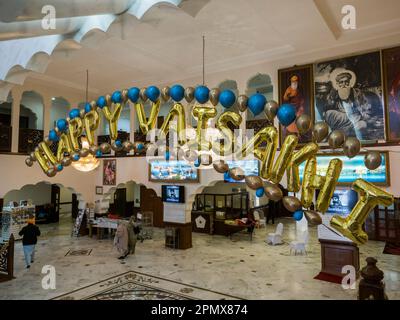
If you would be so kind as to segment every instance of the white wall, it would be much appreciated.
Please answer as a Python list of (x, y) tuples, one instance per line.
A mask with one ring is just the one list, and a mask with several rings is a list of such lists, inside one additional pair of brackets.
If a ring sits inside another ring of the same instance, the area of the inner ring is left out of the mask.
[(25, 185), (22, 189), (18, 190), (12, 190), (5, 195), (4, 199), (4, 203), (7, 204), (11, 201), (15, 201), (19, 203), (20, 200), (26, 200), (31, 199), (34, 205), (43, 205), (51, 202), (51, 184), (45, 183), (41, 183), (34, 185)]

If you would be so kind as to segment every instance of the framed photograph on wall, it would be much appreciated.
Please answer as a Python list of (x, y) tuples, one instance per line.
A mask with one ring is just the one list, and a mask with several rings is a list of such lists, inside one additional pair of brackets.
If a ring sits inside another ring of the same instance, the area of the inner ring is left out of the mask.
[(103, 185), (116, 185), (116, 159), (113, 159), (109, 160), (104, 160), (103, 163)]
[(96, 195), (102, 195), (103, 193), (103, 187), (101, 186), (96, 186)]
[[(297, 66), (290, 68), (282, 69), (278, 70), (279, 94), (279, 104), (281, 105), (287, 103), (292, 104), (295, 108), (297, 117), (303, 114), (308, 114), (313, 119), (314, 104), (313, 99), (313, 81), (312, 77), (313, 73), (312, 69), (312, 65), (305, 65), (301, 66)], [(295, 122), (294, 122), (287, 127), (280, 125), (280, 142), (281, 146), (285, 138), (289, 134), (295, 134), (299, 136), (299, 144), (310, 143), (312, 139), (312, 135), (311, 131), (304, 135), (299, 135)]]
[(315, 111), (315, 121), (325, 121), (329, 126), (331, 130), (343, 130), (346, 136), (353, 136), (366, 143), (374, 144), (385, 139), (385, 121), (382, 90), (381, 56), (379, 51), (322, 62), (316, 63), (314, 67)]
[(200, 171), (195, 167), (189, 163), (185, 161), (173, 160), (168, 161), (164, 160), (154, 160), (149, 163), (148, 180), (154, 182), (168, 182), (191, 183), (198, 183)]
[(395, 142), (400, 141), (400, 46), (395, 48), (387, 49), (382, 51), (384, 83), (384, 93), (386, 109), (386, 124), (387, 140)]

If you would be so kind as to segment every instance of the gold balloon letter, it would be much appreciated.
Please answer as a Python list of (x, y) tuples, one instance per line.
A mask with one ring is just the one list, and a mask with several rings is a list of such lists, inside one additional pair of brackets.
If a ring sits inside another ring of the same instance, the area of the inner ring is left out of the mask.
[(74, 151), (79, 151), (80, 147), (78, 139), (82, 134), (83, 130), (83, 123), (81, 117), (77, 117), (69, 120), (68, 132), (72, 146)]
[(160, 105), (160, 99), (159, 99), (155, 102), (157, 103), (152, 103), (151, 109), (150, 116), (148, 120), (146, 119), (146, 115), (143, 104), (141, 103), (136, 103), (135, 106), (136, 113), (138, 117), (138, 121), (140, 129), (141, 129), (142, 133), (146, 135), (149, 131), (156, 128), (158, 113), (159, 115)]
[(118, 137), (118, 121), (122, 112), (123, 104), (119, 103), (113, 103), (112, 105), (114, 106), (113, 111), (110, 110), (109, 106), (106, 106), (102, 108), (105, 118), (108, 120), (109, 124), (110, 132), (110, 136), (111, 140), (116, 140)]
[(211, 146), (210, 142), (204, 140), (204, 136), (202, 134), (202, 130), (203, 130), (207, 128), (207, 121), (210, 119), (215, 117), (217, 113), (216, 109), (214, 108), (199, 106), (195, 106), (193, 109), (193, 116), (198, 119), (197, 120), (196, 139), (198, 147), (198, 151), (205, 148), (206, 150), (210, 150)]
[(297, 145), (298, 141), (298, 137), (294, 135), (288, 135), (285, 139), (281, 149), (278, 157), (274, 165), (269, 179), (271, 182), (276, 184), (280, 182), (286, 169), (287, 169), (291, 161), (293, 153)]
[(94, 140), (94, 133), (97, 128), (98, 128), (99, 124), (99, 115), (97, 111), (95, 110), (91, 110), (90, 112), (86, 113), (84, 117), (84, 121), (83, 121), (87, 139), (88, 139), (89, 145), (92, 146), (96, 144)]
[(394, 197), (392, 195), (370, 183), (369, 183), (362, 179), (357, 179), (353, 184), (354, 191), (358, 191), (359, 199), (355, 206), (349, 215), (345, 218), (336, 215), (331, 218), (330, 226), (351, 240), (358, 244), (363, 244), (367, 242), (368, 236), (362, 229), (362, 225), (363, 225), (370, 212), (375, 206), (379, 205), (390, 206), (394, 201)]
[(225, 155), (231, 151), (235, 141), (235, 137), (233, 131), (228, 127), (228, 123), (230, 123), (237, 127), (241, 124), (242, 120), (241, 115), (231, 111), (227, 111), (220, 115), (218, 119), (216, 124), (216, 128), (219, 129), (224, 138), (224, 143), (214, 142), (213, 145), (213, 149), (221, 155)]
[(170, 122), (176, 117), (177, 117), (177, 128), (178, 140), (179, 144), (184, 144), (186, 140), (185, 133), (186, 126), (185, 117), (185, 111), (183, 105), (179, 103), (176, 103), (170, 110), (167, 116), (162, 125), (161, 130), (160, 128), (161, 132), (164, 136), (168, 135)]

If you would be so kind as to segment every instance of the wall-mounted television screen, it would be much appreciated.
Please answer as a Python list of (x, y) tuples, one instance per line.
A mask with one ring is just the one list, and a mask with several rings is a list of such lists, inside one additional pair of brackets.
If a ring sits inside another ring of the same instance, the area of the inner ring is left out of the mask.
[(336, 189), (331, 199), (327, 213), (330, 214), (336, 214), (342, 216), (347, 216), (352, 210), (356, 204), (358, 200), (358, 193), (351, 189)]
[(162, 160), (154, 160), (149, 163), (149, 181), (156, 182), (199, 182), (199, 170), (188, 162), (175, 160), (170, 161)]
[[(325, 176), (330, 160), (337, 158), (343, 161), (343, 166), (342, 171), (338, 180), (338, 185), (351, 185), (356, 179), (361, 178), (377, 185), (386, 186), (390, 186), (390, 170), (388, 152), (381, 152), (382, 160), (380, 167), (374, 170), (369, 170), (364, 163), (364, 159), (365, 153), (361, 153), (350, 159), (345, 155), (325, 154), (317, 155), (317, 174)], [(299, 167), (300, 180), (302, 181), (302, 179), (306, 162), (303, 162)]]
[[(230, 169), (237, 167), (241, 168), (246, 176), (251, 175), (259, 175), (259, 162), (256, 158), (251, 160), (227, 160), (226, 162), (229, 166)], [(229, 174), (229, 172), (225, 172), (224, 175), (224, 181), (227, 182), (232, 182), (234, 183), (243, 182), (246, 180), (238, 181), (233, 179)]]
[(163, 202), (176, 203), (184, 203), (185, 201), (184, 186), (167, 185), (163, 185), (162, 188), (162, 200)]

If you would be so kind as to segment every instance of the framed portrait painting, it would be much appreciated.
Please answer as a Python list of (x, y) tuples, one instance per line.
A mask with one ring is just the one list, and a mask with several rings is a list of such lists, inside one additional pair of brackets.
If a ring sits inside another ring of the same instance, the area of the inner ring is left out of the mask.
[[(313, 120), (313, 112), (314, 108), (313, 97), (312, 65), (305, 65), (301, 66), (297, 66), (290, 68), (278, 70), (279, 92), (279, 104), (281, 105), (287, 103), (292, 104), (295, 108), (297, 117), (303, 114), (308, 114)], [(280, 125), (280, 143), (281, 145), (287, 135), (292, 134), (298, 135), (299, 139), (299, 144), (304, 144), (312, 140), (312, 135), (311, 131), (303, 135), (300, 136), (295, 122), (286, 127)]]
[(116, 185), (116, 159), (113, 159), (109, 160), (104, 160), (103, 163), (103, 185)]
[(400, 141), (400, 46), (395, 48), (387, 49), (382, 51), (384, 81), (384, 91), (386, 110), (386, 116), (387, 140), (396, 142)]
[(385, 139), (384, 110), (382, 89), (381, 58), (380, 51), (368, 53), (314, 64), (314, 71), (315, 105), (315, 121), (325, 121), (332, 130), (343, 130), (346, 136), (356, 137), (365, 143), (376, 143)]

